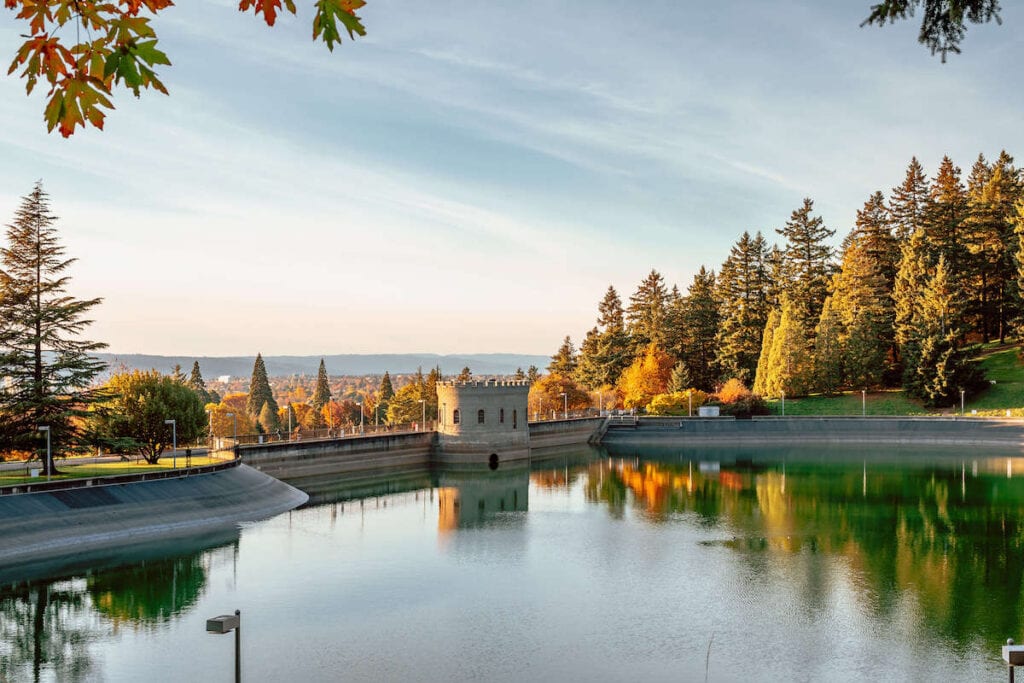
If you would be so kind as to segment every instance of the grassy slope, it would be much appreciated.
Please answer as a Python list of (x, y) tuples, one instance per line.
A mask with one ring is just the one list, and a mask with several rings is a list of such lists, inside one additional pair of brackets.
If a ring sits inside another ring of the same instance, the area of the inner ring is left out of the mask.
[[(1019, 346), (989, 344), (978, 357), (987, 378), (995, 382), (984, 393), (968, 400), (964, 408), (969, 415), (975, 409), (978, 415), (1005, 416), (1007, 409), (1014, 417), (1024, 417), (1024, 366), (1018, 356)], [(838, 396), (828, 397), (817, 395), (786, 401), (785, 415), (862, 415), (862, 400), (860, 392), (849, 392)], [(924, 408), (920, 402), (908, 398), (902, 390), (888, 390), (877, 392), (868, 392), (866, 396), (866, 414), (871, 415), (919, 415), (953, 413), (953, 409), (937, 410)], [(781, 414), (781, 400), (768, 402), (773, 414)]]
[[(90, 463), (60, 465), (61, 474), (51, 478), (55, 480), (86, 478), (171, 470), (173, 459), (165, 454), (158, 465), (151, 465), (142, 460), (136, 463), (130, 462)], [(28, 464), (25, 469), (17, 469), (0, 471), (0, 486), (45, 481), (45, 477), (30, 478), (26, 476)], [(222, 459), (204, 457), (192, 457), (192, 467), (222, 462)], [(180, 469), (185, 463), (185, 457), (179, 453), (177, 460)], [(38, 461), (31, 466), (38, 468)]]

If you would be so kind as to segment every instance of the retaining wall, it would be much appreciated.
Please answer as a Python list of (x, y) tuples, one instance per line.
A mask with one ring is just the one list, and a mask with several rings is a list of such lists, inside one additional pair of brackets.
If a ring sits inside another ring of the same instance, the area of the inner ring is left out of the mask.
[(597, 439), (605, 422), (605, 418), (595, 417), (530, 423), (530, 446), (531, 450), (589, 443)]
[(267, 518), (301, 505), (309, 498), (305, 493), (254, 469), (242, 465), (221, 471), (152, 481), (100, 485), (67, 490), (5, 496), (0, 499), (0, 568), (45, 558), (178, 536), (200, 534), (235, 526), (241, 522)]
[(764, 417), (745, 420), (723, 418), (641, 418), (636, 425), (611, 423), (601, 442), (608, 445), (731, 444), (756, 445), (762, 443), (784, 444), (797, 443), (840, 444), (845, 443), (927, 445), (962, 445), (1024, 447), (1024, 420), (1007, 419), (906, 417), (902, 418), (846, 417)]

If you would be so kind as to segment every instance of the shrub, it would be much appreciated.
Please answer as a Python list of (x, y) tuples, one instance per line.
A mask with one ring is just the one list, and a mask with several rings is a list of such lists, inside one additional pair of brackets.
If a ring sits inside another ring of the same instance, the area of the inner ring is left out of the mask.
[(717, 395), (719, 401), (723, 404), (731, 404), (750, 399), (753, 395), (749, 389), (744, 385), (742, 381), (736, 378), (732, 378), (727, 381), (719, 391)]
[[(678, 392), (659, 394), (653, 397), (647, 408), (647, 414), (654, 415), (683, 416), (688, 415), (691, 407), (690, 396), (686, 390)], [(707, 402), (709, 395), (699, 390), (692, 389), (692, 409), (695, 414), (699, 407)]]

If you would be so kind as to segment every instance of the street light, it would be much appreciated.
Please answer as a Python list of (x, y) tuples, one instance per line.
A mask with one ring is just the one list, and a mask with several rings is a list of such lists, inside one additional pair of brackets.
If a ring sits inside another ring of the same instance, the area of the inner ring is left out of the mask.
[(209, 425), (208, 427), (209, 437), (208, 452), (208, 456), (212, 453), (213, 449), (213, 428), (212, 421), (213, 413), (212, 409), (208, 409), (205, 411), (208, 416)]
[(288, 418), (288, 440), (291, 441), (292, 429), (292, 413), (291, 404), (290, 402), (286, 404), (286, 410)]
[(960, 392), (961, 402), (961, 416), (963, 417), (965, 413), (964, 410), (964, 402), (965, 390), (961, 388)]
[(169, 419), (164, 421), (164, 425), (172, 425), (172, 468), (176, 468), (176, 419)]
[(47, 466), (46, 464), (47, 481), (50, 481), (51, 473), (53, 467), (51, 447), (51, 433), (50, 426), (46, 425), (40, 425), (36, 427), (38, 431), (46, 433), (47, 453)]
[(563, 397), (564, 401), (564, 419), (568, 419), (567, 408), (567, 393), (565, 392), (561, 392), (561, 396)]
[(426, 399), (419, 399), (418, 401), (422, 406), (421, 429), (425, 429), (425, 407)]
[(359, 406), (360, 410), (360, 421), (359, 425), (360, 429), (360, 433), (362, 433), (364, 424), (363, 415), (363, 402), (356, 402)]
[(692, 389), (687, 390), (688, 400), (688, 417), (692, 417)]
[(240, 638), (240, 610), (235, 610), (234, 615), (221, 615), (207, 620), (206, 625), (206, 632), (216, 634), (225, 634), (234, 631), (235, 635), (235, 679), (236, 683), (240, 683), (241, 679)]
[(781, 401), (782, 415), (784, 418), (785, 414), (785, 393), (783, 390), (781, 393)]
[(866, 417), (866, 389), (862, 389), (862, 417)]

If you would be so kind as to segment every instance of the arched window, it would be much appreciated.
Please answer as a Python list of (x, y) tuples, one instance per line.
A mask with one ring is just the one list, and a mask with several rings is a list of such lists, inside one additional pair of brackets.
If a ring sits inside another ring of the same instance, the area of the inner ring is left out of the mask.
[(477, 413), (478, 424), (484, 424), (485, 422), (485, 412), (483, 409), (479, 409)]
[(517, 410), (515, 409), (514, 408), (512, 417), (513, 421), (513, 429), (517, 429)]
[(457, 425), (460, 424), (460, 411), (457, 407), (453, 412), (453, 424)]
[(502, 407), (499, 411), (499, 422), (500, 424), (504, 424), (505, 416), (504, 410)]

